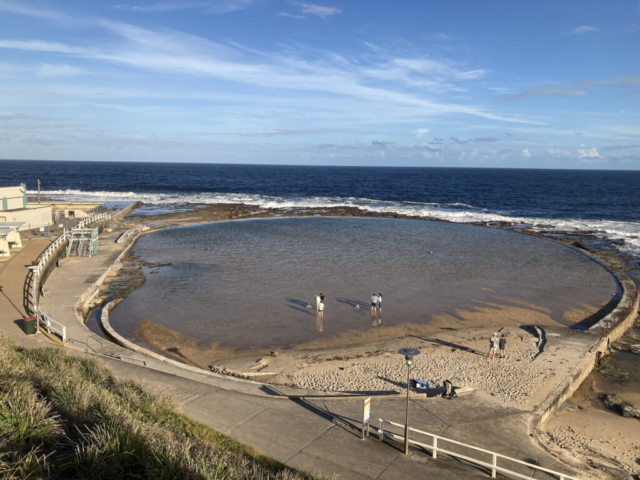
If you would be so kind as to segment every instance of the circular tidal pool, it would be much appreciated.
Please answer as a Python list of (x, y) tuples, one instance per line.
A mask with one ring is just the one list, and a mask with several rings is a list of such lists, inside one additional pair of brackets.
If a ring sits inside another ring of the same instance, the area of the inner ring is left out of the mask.
[[(551, 241), (497, 229), (441, 222), (397, 219), (335, 218), (308, 217), (221, 222), (166, 230), (141, 237), (133, 251), (147, 262), (170, 265), (144, 268), (147, 281), (124, 300), (111, 314), (111, 323), (117, 331), (129, 338), (135, 338), (136, 327), (142, 319), (148, 319), (202, 342), (240, 348), (257, 347), (286, 347), (352, 330), (365, 330), (408, 323), (425, 323), (442, 314), (456, 315), (457, 310), (471, 309), (483, 302), (525, 302), (546, 310), (552, 319), (565, 324), (565, 312), (585, 304), (608, 301), (616, 290), (616, 283), (605, 269), (584, 255)], [(372, 319), (369, 300), (373, 293), (382, 293), (384, 300), (383, 314)], [(317, 292), (326, 295), (324, 320), (316, 317), (314, 296)]]

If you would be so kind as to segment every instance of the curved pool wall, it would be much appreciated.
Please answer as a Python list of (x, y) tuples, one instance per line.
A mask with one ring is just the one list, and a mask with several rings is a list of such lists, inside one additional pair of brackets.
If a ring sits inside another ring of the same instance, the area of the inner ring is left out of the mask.
[[(496, 303), (496, 298), (509, 299), (505, 304), (517, 306), (520, 301), (548, 309), (550, 317), (562, 324), (565, 310), (609, 299), (618, 287), (611, 275), (597, 263), (581, 253), (552, 241), (497, 229), (441, 222), (398, 219), (328, 218), (310, 217), (222, 222), (165, 230), (140, 238), (134, 251), (148, 262), (172, 265), (144, 269), (148, 281), (128, 297), (111, 315), (112, 326), (129, 339), (135, 337), (135, 326), (145, 317), (200, 341), (242, 348), (248, 347), (286, 346), (339, 334), (351, 330), (366, 330), (380, 327), (380, 323), (372, 321), (368, 304), (372, 292), (382, 292), (385, 299), (381, 326), (428, 322), (436, 315), (455, 314), (455, 309), (474, 309), (483, 302)], [(326, 295), (327, 311), (323, 325), (319, 325), (314, 314), (305, 308), (319, 291)]]
[[(615, 324), (614, 329), (601, 330), (601, 337), (594, 336), (594, 344), (557, 387), (534, 412), (529, 425), (530, 429), (542, 428), (545, 422), (553, 415), (566, 399), (571, 397), (592, 369), (599, 356), (608, 354), (608, 345), (613, 338), (618, 338), (637, 316), (638, 305), (640, 298), (636, 285), (625, 273), (616, 273), (615, 277), (620, 281), (621, 295), (619, 304), (614, 311), (604, 317), (601, 321), (605, 325)], [(125, 339), (109, 326), (109, 330), (114, 336), (115, 341), (121, 345), (149, 356), (154, 357), (155, 353)], [(283, 393), (273, 398), (289, 399), (294, 398), (314, 398), (316, 395), (294, 389), (293, 393), (287, 394)], [(109, 267), (105, 273), (115, 272), (122, 267), (119, 260), (135, 243), (140, 238), (147, 233), (142, 233), (137, 236), (114, 264)], [(109, 311), (115, 304), (105, 305), (102, 315), (108, 325)], [(328, 395), (334, 399), (353, 398), (352, 394)], [(92, 290), (101, 286), (98, 282), (89, 288), (82, 297), (87, 298)], [(193, 368), (176, 361), (176, 365), (188, 372)], [(249, 381), (237, 379), (238, 384), (255, 384)], [(600, 263), (601, 261), (582, 251), (577, 251)], [(79, 302), (78, 306), (80, 311), (84, 310), (86, 306), (84, 302)], [(245, 388), (241, 386), (240, 390), (249, 393)], [(175, 362), (164, 358), (163, 361), (174, 363)], [(617, 307), (625, 307), (621, 312)], [(206, 372), (216, 377), (220, 375)], [(592, 329), (591, 333), (595, 333), (597, 329)], [(604, 268), (609, 271), (608, 267), (603, 264)]]

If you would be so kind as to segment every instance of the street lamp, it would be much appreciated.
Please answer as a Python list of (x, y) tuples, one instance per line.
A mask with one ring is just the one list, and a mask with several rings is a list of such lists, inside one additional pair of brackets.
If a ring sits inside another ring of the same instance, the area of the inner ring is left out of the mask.
[(408, 456), (409, 450), (409, 428), (408, 424), (409, 408), (410, 380), (410, 372), (411, 366), (413, 362), (413, 357), (414, 357), (420, 354), (420, 350), (409, 348), (403, 348), (398, 351), (398, 353), (405, 356), (406, 363), (408, 368), (407, 373), (407, 390), (406, 409), (404, 449), (404, 454)]

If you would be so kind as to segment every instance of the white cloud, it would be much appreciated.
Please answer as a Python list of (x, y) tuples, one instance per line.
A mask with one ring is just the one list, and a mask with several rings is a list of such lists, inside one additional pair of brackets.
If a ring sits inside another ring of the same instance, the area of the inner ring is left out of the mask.
[(426, 128), (421, 128), (419, 129), (413, 130), (412, 133), (416, 135), (416, 136), (420, 138), (424, 136), (425, 134), (429, 133), (430, 130)]
[[(153, 31), (123, 23), (100, 21), (96, 24), (126, 41), (119, 45), (112, 42), (102, 42), (92, 47), (77, 47), (59, 43), (34, 40), (0, 40), (0, 48), (67, 54), (78, 58), (98, 60), (123, 65), (135, 69), (211, 78), (248, 85), (300, 92), (318, 92), (328, 95), (337, 95), (383, 105), (410, 108), (416, 112), (412, 115), (421, 117), (448, 114), (471, 115), (493, 120), (541, 125), (540, 121), (524, 118), (518, 115), (502, 115), (474, 106), (451, 103), (439, 103), (418, 95), (394, 89), (368, 85), (369, 69), (363, 69), (357, 61), (351, 62), (332, 52), (325, 52), (324, 57), (316, 61), (307, 60), (302, 55), (309, 55), (309, 50), (304, 50), (297, 56), (298, 51), (289, 49), (279, 53), (267, 53), (244, 48), (229, 47), (195, 36), (173, 31)], [(401, 64), (416, 70), (441, 69), (434, 61), (404, 59)], [(462, 78), (473, 78), (475, 74), (458, 73), (448, 67), (452, 74)]]
[(531, 158), (533, 156), (528, 148), (526, 148), (522, 150), (522, 156), (523, 156), (527, 158)]
[(342, 10), (335, 7), (325, 6), (315, 4), (311, 3), (301, 2), (291, 2), (295, 5), (301, 7), (303, 14), (315, 15), (320, 17), (325, 18), (331, 15), (342, 13)]
[[(640, 85), (640, 74), (625, 76), (620, 76), (602, 80), (586, 80), (560, 85), (543, 85), (531, 87), (524, 90), (520, 94), (504, 96), (503, 99), (511, 101), (521, 100), (532, 97), (548, 97), (552, 96), (579, 97), (587, 95), (590, 89), (607, 87), (618, 88), (626, 88), (628, 93), (630, 88), (636, 87)], [(632, 94), (639, 92), (630, 92)]]
[(553, 148), (548, 150), (549, 154), (553, 155), (557, 157), (568, 157), (572, 154), (569, 150), (563, 149), (557, 149)]
[[(585, 159), (600, 158), (600, 155), (597, 150), (595, 146), (591, 148), (587, 148), (579, 149), (578, 152), (578, 157), (581, 159)], [(584, 147), (584, 144), (580, 145)]]
[(70, 17), (60, 12), (48, 10), (39, 5), (36, 7), (31, 7), (22, 3), (23, 2), (18, 3), (10, 1), (0, 0), (0, 11), (50, 20), (61, 20), (65, 21), (70, 20)]
[(37, 77), (45, 78), (62, 77), (66, 77), (82, 75), (86, 75), (90, 72), (83, 68), (73, 66), (65, 64), (47, 64), (43, 63), (38, 66), (35, 73)]
[(52, 53), (75, 54), (83, 54), (88, 53), (87, 49), (80, 47), (72, 47), (56, 42), (50, 42), (34, 40), (0, 40), (0, 48), (30, 51), (35, 51)]
[(206, 12), (218, 14), (232, 12), (249, 8), (256, 0), (210, 0), (206, 1), (162, 1), (154, 4), (142, 6), (134, 5), (120, 4), (111, 6), (115, 9), (143, 13), (155, 13), (170, 12), (179, 10), (196, 9), (200, 9)]
[(592, 33), (599, 32), (599, 29), (595, 27), (587, 25), (582, 26), (578, 27), (570, 31), (570, 34), (577, 35), (582, 35), (588, 33)]
[(284, 12), (279, 12), (277, 15), (290, 18), (307, 20), (307, 17), (306, 17), (302, 15), (297, 15)]

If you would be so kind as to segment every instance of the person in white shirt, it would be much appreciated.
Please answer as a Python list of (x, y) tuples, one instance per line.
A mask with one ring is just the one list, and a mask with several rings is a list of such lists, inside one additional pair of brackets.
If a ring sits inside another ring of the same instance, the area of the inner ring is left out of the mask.
[(378, 308), (381, 312), (382, 304), (382, 294), (380, 293), (378, 293)]
[(374, 312), (377, 306), (379, 299), (378, 295), (374, 293), (371, 298), (371, 308), (372, 312)]

